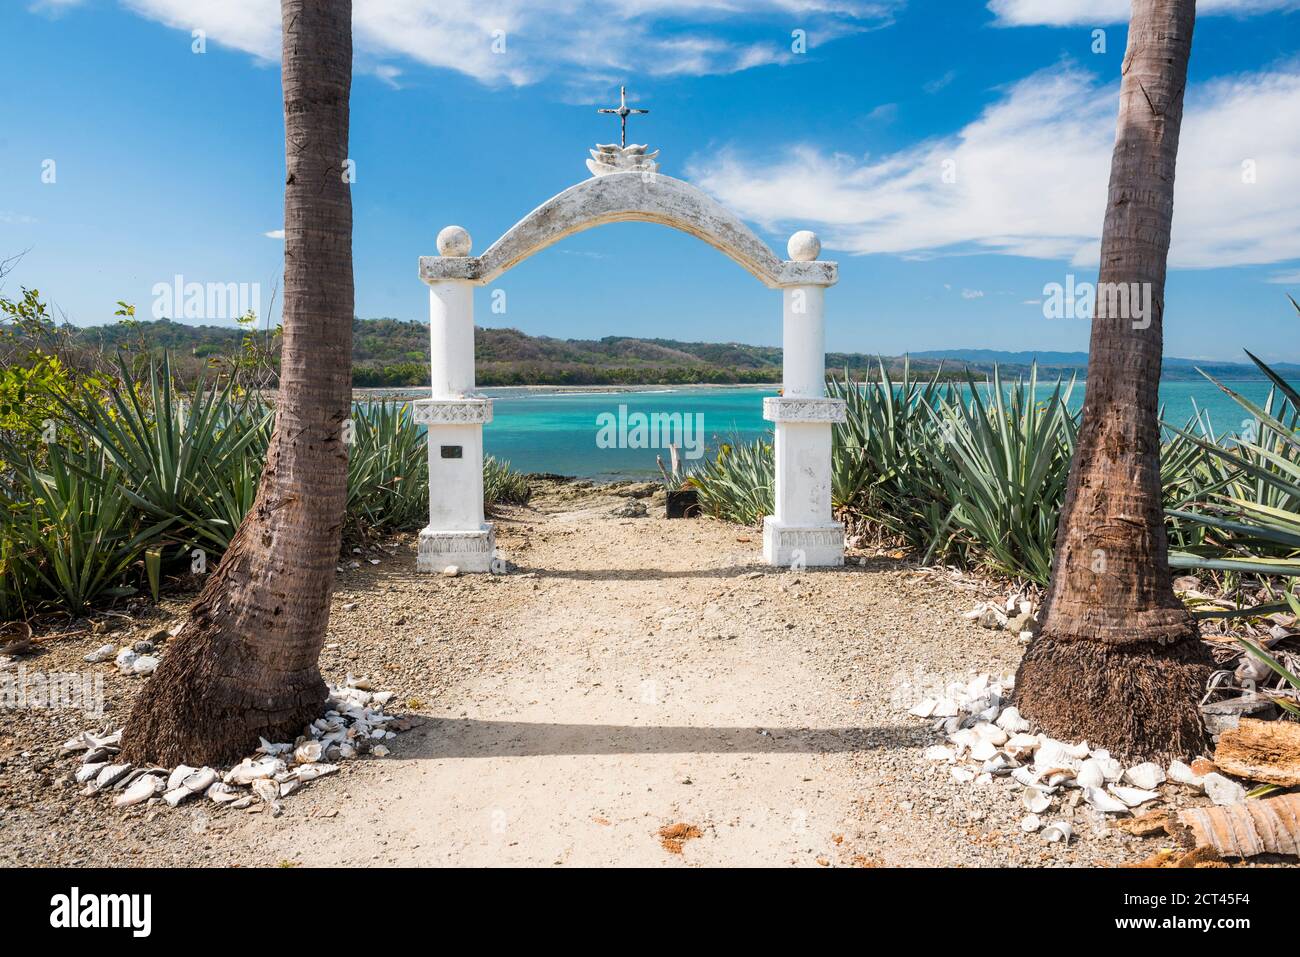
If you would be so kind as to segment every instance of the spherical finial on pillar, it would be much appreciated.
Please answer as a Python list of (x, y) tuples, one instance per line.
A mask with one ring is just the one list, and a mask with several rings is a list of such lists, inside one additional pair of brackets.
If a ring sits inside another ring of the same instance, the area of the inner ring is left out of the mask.
[(822, 244), (816, 234), (808, 230), (801, 230), (793, 234), (788, 241), (787, 251), (793, 261), (815, 261), (820, 253)]
[(456, 225), (449, 225), (440, 231), (435, 242), (440, 255), (446, 257), (464, 257), (469, 255), (472, 247), (472, 240), (470, 234), (463, 227)]

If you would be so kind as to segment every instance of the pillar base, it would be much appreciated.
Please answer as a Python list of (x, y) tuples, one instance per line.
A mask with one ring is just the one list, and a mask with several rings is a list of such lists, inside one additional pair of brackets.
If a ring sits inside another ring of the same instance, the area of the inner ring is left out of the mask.
[(774, 516), (765, 516), (763, 526), (763, 558), (768, 565), (783, 567), (834, 567), (844, 565), (844, 524), (839, 522), (813, 525), (786, 525), (777, 521)]
[(495, 549), (495, 535), (492, 523), (485, 522), (478, 530), (466, 531), (448, 531), (425, 528), (419, 534), (417, 557), (417, 571), (439, 575), (449, 566), (455, 566), (463, 573), (490, 573)]

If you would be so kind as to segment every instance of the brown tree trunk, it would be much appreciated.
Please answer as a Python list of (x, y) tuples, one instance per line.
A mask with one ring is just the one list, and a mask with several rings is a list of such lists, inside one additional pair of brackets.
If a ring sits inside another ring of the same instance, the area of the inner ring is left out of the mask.
[(291, 739), (319, 714), (327, 691), (316, 664), (326, 631), (346, 498), (347, 453), (342, 432), (350, 413), (353, 292), (350, 188), (346, 174), (351, 71), (351, 0), (282, 0), (283, 53), (282, 60), (286, 156), (283, 339), (277, 418), (256, 500), (157, 670), (136, 701), (124, 731), (123, 755), (134, 762), (217, 764), (247, 755), (261, 735), (273, 740)]
[[(1195, 0), (1133, 0), (1127, 48), (1123, 64), (1117, 137), (1113, 154), (1082, 421), (1058, 532), (1051, 579), (1038, 634), (1019, 667), (1015, 697), (1023, 714), (1052, 736), (1084, 740), (1127, 757), (1185, 756), (1207, 745), (1198, 707), (1211, 664), (1192, 617), (1172, 591), (1159, 474), (1158, 388), (1161, 364), (1164, 284), (1173, 208), (1175, 164), (1195, 15)], [(1150, 289), (1150, 315), (1134, 318), (1129, 296), (1111, 298), (1107, 289), (1139, 292)]]

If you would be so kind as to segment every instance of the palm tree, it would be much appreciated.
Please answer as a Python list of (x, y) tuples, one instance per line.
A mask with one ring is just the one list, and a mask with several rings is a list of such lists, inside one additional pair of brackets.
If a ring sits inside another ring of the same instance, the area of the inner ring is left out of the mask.
[(352, 63), (351, 0), (282, 0), (282, 70), (286, 154), (283, 343), (276, 424), (256, 499), (221, 562), (187, 616), (177, 640), (131, 710), (123, 740), (123, 755), (133, 762), (212, 764), (238, 758), (263, 736), (273, 740), (291, 738), (320, 713), (327, 691), (317, 666), (325, 634), (345, 506), (347, 467), (344, 425), (350, 414), (352, 325), (354, 302), (351, 241), (352, 217), (349, 178), (346, 174)]
[[(1024, 715), (1051, 735), (1089, 742), (1128, 757), (1186, 756), (1206, 746), (1198, 705), (1211, 664), (1192, 616), (1173, 593), (1161, 499), (1157, 392), (1161, 365), (1164, 289), (1173, 205), (1175, 168), (1196, 0), (1133, 0), (1102, 244), (1097, 304), (1092, 325), (1086, 395), (1039, 633), (1020, 665), (1015, 698)], [(1150, 314), (1135, 316), (1131, 297), (1107, 291), (1150, 293)]]

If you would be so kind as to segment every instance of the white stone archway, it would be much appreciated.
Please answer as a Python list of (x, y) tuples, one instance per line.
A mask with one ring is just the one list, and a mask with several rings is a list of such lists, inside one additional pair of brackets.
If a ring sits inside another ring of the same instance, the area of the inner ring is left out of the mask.
[(843, 563), (844, 526), (833, 518), (831, 504), (831, 425), (844, 419), (845, 402), (825, 397), (824, 292), (838, 277), (837, 263), (817, 260), (821, 244), (811, 232), (795, 232), (789, 243), (790, 260), (782, 260), (738, 218), (694, 186), (662, 174), (643, 147), (598, 147), (588, 164), (594, 175), (540, 204), (479, 256), (472, 256), (470, 235), (460, 226), (448, 226), (437, 235), (438, 256), (420, 257), (419, 277), (430, 286), (431, 398), (415, 402), (415, 421), (428, 427), (430, 475), (430, 523), (419, 535), (418, 568), (436, 573), (453, 564), (467, 572), (490, 571), (494, 550), (493, 527), (483, 518), (482, 427), (492, 419), (492, 400), (475, 393), (473, 292), (535, 253), (572, 234), (608, 223), (630, 221), (655, 222), (694, 235), (723, 252), (770, 288), (783, 291), (783, 395), (764, 399), (763, 417), (775, 424), (775, 510), (764, 522), (763, 557), (771, 565), (835, 566)]

